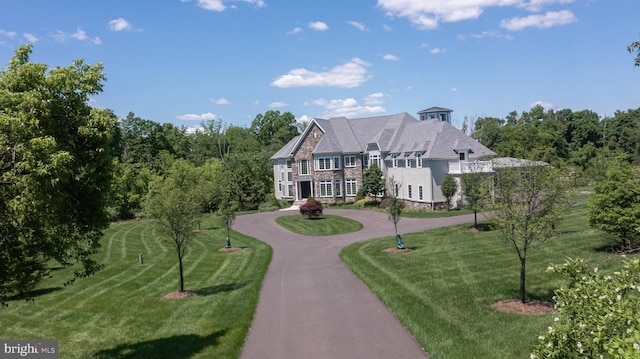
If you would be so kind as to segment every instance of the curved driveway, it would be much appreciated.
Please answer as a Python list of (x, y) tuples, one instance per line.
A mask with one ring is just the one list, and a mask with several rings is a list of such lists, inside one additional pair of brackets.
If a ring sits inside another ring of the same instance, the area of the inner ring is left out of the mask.
[[(296, 214), (288, 211), (260, 213), (236, 217), (234, 230), (268, 243), (273, 249), (273, 257), (265, 277), (254, 319), (241, 354), (241, 359), (316, 359), (353, 358), (381, 359), (400, 358), (429, 358), (409, 333), (373, 293), (353, 275), (339, 257), (340, 249), (353, 242), (394, 235), (393, 226), (387, 219), (385, 213), (363, 210), (325, 210), (325, 214), (344, 216), (363, 223), (363, 229), (357, 232), (331, 236), (306, 236), (292, 233), (279, 226), (275, 221), (277, 216)], [(445, 226), (473, 221), (473, 215), (431, 219), (417, 219), (403, 218), (399, 225), (399, 233), (410, 233)]]

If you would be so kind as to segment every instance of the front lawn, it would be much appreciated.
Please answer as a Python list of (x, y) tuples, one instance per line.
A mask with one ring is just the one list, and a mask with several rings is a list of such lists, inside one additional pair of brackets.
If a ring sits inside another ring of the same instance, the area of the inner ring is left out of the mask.
[[(245, 248), (239, 251), (224, 253), (217, 251), (225, 245), (226, 230), (209, 216), (202, 221), (202, 228), (209, 229), (195, 235), (184, 258), (185, 290), (195, 291), (197, 296), (176, 300), (161, 301), (162, 296), (179, 289), (178, 259), (172, 242), (162, 239), (151, 221), (136, 221), (115, 223), (106, 232), (102, 240), (102, 249), (96, 258), (105, 266), (98, 273), (66, 287), (61, 285), (69, 275), (71, 270), (53, 268), (51, 277), (42, 283), (33, 302), (12, 300), (7, 308), (0, 308), (0, 339), (55, 339), (59, 341), (59, 358), (238, 358), (256, 307), (263, 278), (271, 258), (271, 248), (266, 244), (236, 233), (231, 233), (233, 246)], [(144, 254), (144, 265), (138, 262), (140, 252)]]
[[(351, 269), (397, 316), (432, 358), (526, 358), (537, 343), (537, 337), (546, 331), (552, 322), (553, 314), (517, 314), (500, 312), (490, 306), (496, 302), (517, 297), (519, 288), (519, 261), (515, 252), (493, 232), (468, 233), (466, 224), (419, 233), (403, 235), (404, 243), (414, 251), (406, 253), (384, 253), (392, 238), (381, 238), (354, 244), (342, 249), (341, 258)], [(527, 267), (527, 286), (529, 298), (552, 301), (553, 291), (565, 281), (563, 277), (545, 272), (550, 263), (563, 263), (566, 257), (580, 257), (589, 258), (605, 271), (620, 262), (603, 250), (609, 243), (588, 226), (585, 215), (586, 205), (569, 208), (566, 218), (558, 229), (562, 233), (542, 245), (534, 247), (528, 254)]]
[(283, 227), (292, 232), (305, 235), (316, 236), (326, 236), (354, 232), (361, 230), (363, 227), (361, 223), (347, 218), (333, 215), (326, 215), (324, 214), (318, 217), (310, 219), (306, 215), (297, 214), (277, 217), (276, 222)]

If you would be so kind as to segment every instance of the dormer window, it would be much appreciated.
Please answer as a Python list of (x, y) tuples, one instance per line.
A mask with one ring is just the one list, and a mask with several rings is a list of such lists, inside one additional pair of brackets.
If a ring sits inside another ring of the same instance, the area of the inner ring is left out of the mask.
[(459, 160), (462, 161), (466, 161), (466, 152), (460, 152), (459, 155)]

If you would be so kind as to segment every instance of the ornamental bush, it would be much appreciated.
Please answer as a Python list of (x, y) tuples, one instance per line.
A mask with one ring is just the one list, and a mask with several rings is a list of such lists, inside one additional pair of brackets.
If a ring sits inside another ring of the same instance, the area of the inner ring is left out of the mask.
[(311, 200), (301, 205), (299, 209), (301, 214), (306, 215), (307, 215), (309, 219), (311, 219), (319, 216), (322, 215), (323, 211), (323, 207), (320, 201), (316, 200)]
[(624, 268), (611, 274), (604, 274), (586, 264), (583, 259), (569, 260), (563, 265), (550, 266), (548, 270), (565, 274), (571, 279), (570, 284), (557, 290), (555, 298), (557, 314), (552, 325), (548, 327), (547, 333), (538, 337), (539, 343), (530, 358), (574, 358), (578, 357), (591, 358), (640, 358), (640, 258), (631, 260), (623, 259)]

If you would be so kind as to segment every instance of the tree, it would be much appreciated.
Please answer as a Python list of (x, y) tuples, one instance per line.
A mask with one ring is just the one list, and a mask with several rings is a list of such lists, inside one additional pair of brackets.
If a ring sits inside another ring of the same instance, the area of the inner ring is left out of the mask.
[(633, 167), (626, 161), (619, 159), (611, 163), (605, 179), (595, 184), (589, 207), (588, 217), (590, 225), (605, 232), (618, 242), (622, 250), (632, 249), (639, 244), (640, 236), (640, 168)]
[(404, 249), (405, 247), (400, 236), (398, 235), (397, 224), (400, 221), (403, 208), (404, 208), (404, 203), (398, 196), (395, 189), (398, 184), (392, 176), (388, 182), (388, 189), (385, 208), (386, 213), (387, 211), (388, 220), (394, 224), (396, 243), (398, 249)]
[(461, 187), (467, 207), (474, 212), (474, 228), (478, 228), (477, 213), (485, 207), (490, 197), (490, 194), (485, 176), (485, 174), (472, 166), (472, 171), (461, 174)]
[(221, 210), (220, 216), (222, 220), (224, 226), (227, 230), (227, 234), (225, 248), (231, 248), (230, 231), (235, 221), (236, 217), (236, 206), (233, 204), (225, 204)]
[(635, 66), (640, 66), (640, 41), (635, 41), (630, 44), (627, 48), (628, 52), (633, 54), (634, 52), (636, 53), (636, 57), (634, 63)]
[(445, 203), (445, 207), (447, 211), (451, 210), (453, 206), (452, 199), (455, 195), (458, 190), (458, 185), (454, 178), (451, 174), (444, 175), (441, 185), (441, 191), (446, 200)]
[(576, 358), (580, 357), (591, 358), (638, 358), (640, 354), (640, 306), (638, 306), (638, 284), (640, 280), (640, 259), (623, 260), (623, 268), (610, 274), (603, 273), (596, 268), (592, 268), (582, 259), (569, 259), (565, 264), (548, 267), (550, 271), (564, 274), (572, 280), (568, 285), (555, 291), (556, 311), (553, 323), (545, 334), (538, 336), (539, 343), (530, 358)]
[(536, 243), (541, 244), (552, 236), (565, 208), (570, 204), (571, 195), (568, 180), (560, 176), (557, 170), (549, 166), (536, 163), (527, 163), (520, 167), (503, 167), (497, 169), (494, 179), (494, 209), (491, 213), (491, 218), (500, 235), (516, 252), (520, 261), (520, 288), (519, 299), (524, 303), (526, 299), (526, 260), (529, 249)]
[(106, 209), (112, 172), (110, 144), (116, 120), (109, 111), (93, 109), (88, 105), (89, 95), (95, 95), (102, 91), (105, 77), (101, 63), (91, 66), (78, 59), (67, 67), (48, 68), (45, 64), (29, 62), (32, 45), (23, 45), (17, 49), (14, 56), (0, 73), (0, 304), (15, 294), (28, 294), (43, 277), (47, 276), (49, 261), (53, 260), (66, 267), (79, 262), (74, 278), (90, 275), (100, 267), (91, 257), (97, 251), (103, 231), (109, 224), (109, 217)]
[(317, 200), (313, 199), (309, 199), (308, 201), (299, 207), (300, 214), (307, 215), (309, 219), (312, 219), (321, 216), (323, 212), (323, 207), (321, 203)]
[(384, 191), (385, 187), (385, 182), (383, 178), (383, 173), (379, 166), (374, 162), (364, 171), (363, 175), (363, 179), (362, 190), (365, 196), (373, 196), (377, 201), (377, 196)]
[(220, 174), (220, 193), (223, 203), (233, 203), (237, 204), (239, 210), (255, 209), (266, 199), (272, 188), (273, 174), (268, 155), (264, 153), (256, 153), (248, 152), (238, 153), (234, 152), (225, 156), (221, 163)]
[(184, 160), (177, 160), (172, 167), (166, 178), (161, 178), (152, 185), (145, 203), (145, 209), (151, 218), (156, 219), (161, 229), (172, 239), (179, 260), (179, 291), (184, 292), (183, 260), (190, 240), (193, 236), (196, 223), (200, 215), (201, 204), (197, 194), (197, 175), (193, 166)]
[(296, 122), (295, 116), (290, 112), (281, 113), (277, 110), (268, 110), (263, 114), (258, 114), (252, 122), (250, 129), (261, 144), (272, 152), (276, 151), (287, 143), (296, 136), (300, 134)]

